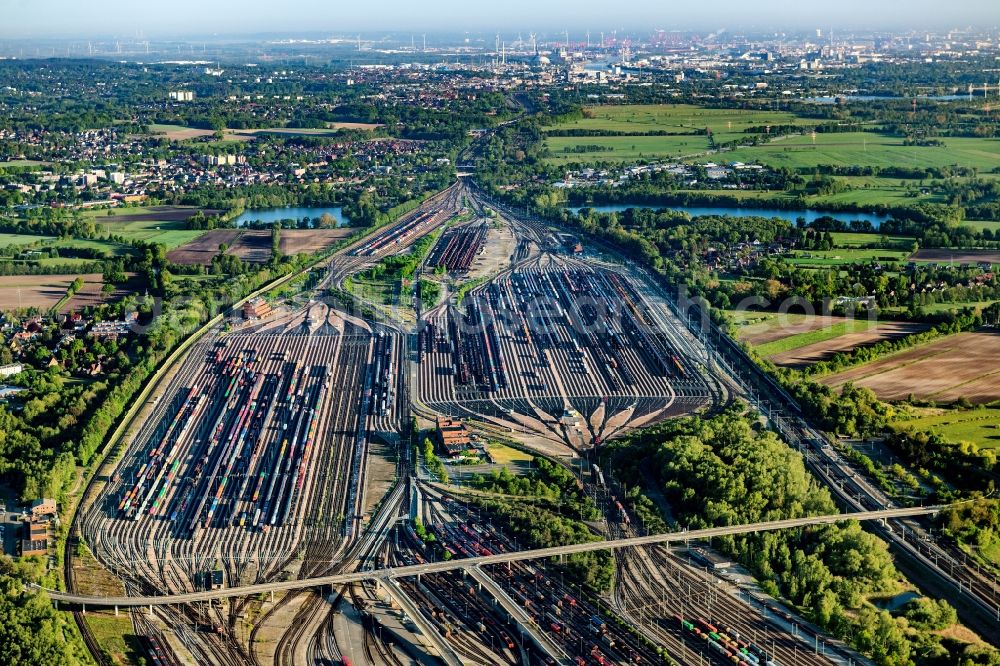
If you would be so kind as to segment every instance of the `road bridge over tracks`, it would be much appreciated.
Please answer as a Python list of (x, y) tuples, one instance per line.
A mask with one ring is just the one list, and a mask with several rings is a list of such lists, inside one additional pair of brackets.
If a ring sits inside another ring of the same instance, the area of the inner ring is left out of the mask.
[(931, 506), (834, 514), (729, 526), (628, 538), (583, 543), (392, 568), (387, 568), (292, 580), (279, 581), (211, 590), (155, 596), (102, 597), (43, 589), (54, 602), (88, 608), (115, 608), (172, 605), (301, 589), (340, 585), (369, 580), (386, 580), (526, 560), (562, 556), (575, 553), (649, 545), (704, 540), (721, 536), (780, 530), (852, 520), (866, 521), (895, 519), (936, 513), (947, 507)]

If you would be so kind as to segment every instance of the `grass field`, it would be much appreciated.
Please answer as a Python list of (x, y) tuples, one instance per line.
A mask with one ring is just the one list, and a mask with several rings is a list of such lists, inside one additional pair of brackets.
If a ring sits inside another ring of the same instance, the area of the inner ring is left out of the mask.
[(128, 246), (101, 239), (60, 239), (46, 245), (62, 248), (92, 249), (107, 252), (113, 255), (122, 255), (127, 254), (132, 250)]
[(0, 161), (0, 171), (6, 167), (30, 167), (47, 166), (52, 163), (35, 160), (9, 160), (7, 161)]
[(138, 637), (135, 633), (130, 616), (124, 611), (117, 618), (112, 611), (102, 611), (100, 612), (91, 612), (86, 615), (86, 621), (96, 641), (111, 657), (115, 664), (140, 663), (136, 660), (142, 657), (144, 653)]
[(696, 162), (723, 161), (761, 162), (775, 167), (810, 168), (818, 165), (902, 167), (925, 167), (957, 165), (980, 168), (985, 171), (992, 170), (1000, 161), (1000, 140), (983, 138), (942, 138), (945, 145), (940, 147), (904, 146), (902, 138), (872, 133), (846, 133), (824, 134), (782, 137), (764, 145), (740, 148), (724, 154), (723, 159), (716, 155), (695, 158)]
[[(975, 301), (973, 302), (951, 302), (930, 304), (922, 306), (923, 311), (931, 314), (955, 310), (956, 312), (968, 308), (972, 308), (980, 312), (986, 307), (997, 301)], [(907, 308), (899, 307), (893, 308), (891, 307), (884, 310), (885, 314), (891, 314), (904, 312)]]
[(996, 233), (1000, 230), (1000, 221), (967, 220), (960, 223), (965, 226), (969, 226), (979, 230), (984, 230), (988, 229)]
[(56, 239), (50, 236), (39, 236), (26, 234), (6, 233), (0, 233), (0, 247), (12, 245), (28, 245), (37, 242), (51, 241)]
[(356, 296), (371, 303), (382, 305), (391, 305), (396, 298), (397, 282), (393, 280), (367, 280), (354, 276), (349, 284), (348, 290)]
[[(908, 205), (918, 202), (943, 203), (941, 196), (930, 194), (921, 194), (913, 195), (909, 186), (900, 184), (901, 180), (866, 177), (838, 177), (834, 180), (845, 182), (852, 189), (832, 195), (803, 195), (802, 199), (808, 207), (823, 206), (833, 207), (850, 205), (873, 206), (880, 204), (891, 205), (895, 204)], [(797, 200), (797, 196), (785, 192), (767, 191), (718, 189), (720, 190), (695, 190), (700, 194), (708, 193), (741, 199)], [(727, 162), (732, 161), (727, 153), (719, 161)]]
[[(198, 238), (205, 231), (187, 230), (185, 221), (196, 213), (198, 208), (182, 206), (157, 206), (155, 207), (134, 207), (114, 209), (109, 216), (107, 210), (85, 211), (84, 216), (93, 219), (101, 234), (114, 234), (123, 236), (128, 240), (136, 240), (161, 243), (169, 250)], [(205, 211), (210, 214), (216, 211)]]
[(918, 181), (872, 176), (837, 176), (833, 179), (851, 189), (845, 191), (827, 195), (812, 195), (805, 197), (810, 204), (838, 205), (853, 204), (861, 205), (892, 204), (908, 205), (918, 202), (945, 203), (942, 197), (927, 190), (926, 194), (922, 191), (914, 189)]
[(767, 344), (790, 336), (808, 332), (820, 328), (826, 324), (823, 318), (814, 315), (773, 313), (748, 310), (730, 310), (725, 312), (727, 317), (737, 327), (739, 339), (755, 346)]
[(707, 108), (683, 105), (632, 105), (585, 107), (583, 119), (561, 124), (549, 129), (583, 129), (639, 133), (653, 131), (662, 131), (678, 134), (687, 134), (694, 130), (710, 129), (718, 141), (724, 142), (747, 135), (745, 129), (770, 125), (815, 125), (815, 120), (802, 119), (790, 113), (767, 111)]
[[(24, 234), (0, 234), (0, 247), (13, 245), (20, 246), (26, 246), (37, 244), (37, 249), (53, 248), (64, 249), (74, 248), (97, 249), (113, 255), (120, 255), (128, 253), (131, 249), (126, 246), (101, 239), (59, 239), (49, 236), (40, 236)], [(91, 259), (64, 257), (47, 258), (32, 259), (32, 261), (44, 266), (53, 265), (83, 264), (95, 261)]]
[(917, 409), (916, 418), (896, 421), (893, 425), (898, 429), (909, 429), (933, 431), (939, 433), (950, 441), (956, 442), (965, 441), (973, 442), (981, 447), (1000, 448), (1000, 406), (988, 406), (978, 409), (964, 410), (942, 409)]
[(903, 250), (909, 250), (915, 239), (907, 236), (886, 236), (876, 233), (866, 233), (832, 232), (834, 244), (837, 248), (862, 248), (884, 244), (888, 248)]
[(885, 261), (889, 260), (898, 262), (906, 259), (911, 254), (910, 250), (884, 249), (840, 248), (827, 251), (820, 251), (814, 250), (793, 252), (786, 260), (788, 263), (800, 266), (828, 267), (856, 263), (865, 263), (878, 260)]
[(851, 333), (855, 333), (869, 330), (876, 325), (868, 320), (852, 319), (837, 321), (831, 325), (806, 332), (796, 334), (758, 346), (755, 350), (761, 355), (767, 357), (785, 353), (805, 346), (827, 341)]
[(533, 456), (520, 450), (510, 447), (506, 445), (492, 442), (487, 445), (487, 449), (496, 464), (508, 465), (514, 462), (526, 462), (532, 459)]
[(168, 250), (179, 246), (198, 238), (204, 231), (185, 229), (185, 222), (173, 221), (160, 222), (148, 221), (137, 221), (122, 223), (110, 223), (106, 226), (110, 232), (117, 235), (121, 235), (130, 240), (139, 240), (160, 243), (166, 246)]
[[(630, 161), (676, 159), (708, 150), (708, 138), (704, 136), (673, 135), (669, 136), (564, 137), (550, 137), (545, 140), (545, 144), (551, 154), (547, 159), (548, 163), (560, 164), (576, 162), (619, 162)], [(572, 148), (576, 146), (598, 146), (609, 149), (598, 152), (563, 152), (565, 148)]]
[(91, 259), (68, 257), (58, 257), (56, 258), (43, 258), (31, 260), (43, 267), (55, 266), (65, 266), (75, 268), (82, 267), (92, 263), (97, 260)]

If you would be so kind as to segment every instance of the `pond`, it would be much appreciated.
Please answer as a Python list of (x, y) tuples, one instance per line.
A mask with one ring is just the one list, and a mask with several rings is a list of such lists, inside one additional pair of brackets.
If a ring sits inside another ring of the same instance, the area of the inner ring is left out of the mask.
[[(693, 217), (704, 216), (756, 216), (769, 218), (776, 217), (787, 220), (794, 224), (800, 216), (808, 222), (811, 222), (821, 217), (830, 217), (846, 223), (856, 220), (868, 220), (874, 228), (878, 228), (889, 216), (872, 213), (854, 212), (833, 212), (801, 209), (797, 210), (791, 209), (715, 207), (709, 206), (660, 206), (617, 204), (610, 205), (594, 205), (589, 207), (600, 212), (621, 212), (631, 208), (639, 208), (653, 210), (667, 209), (686, 212)], [(575, 213), (589, 206), (566, 208)]]
[(260, 222), (266, 225), (279, 221), (293, 219), (298, 221), (306, 217), (313, 221), (327, 212), (337, 220), (337, 227), (350, 226), (350, 220), (344, 216), (342, 207), (280, 207), (275, 208), (246, 211), (235, 220), (235, 225), (239, 227)]
[(907, 591), (887, 599), (882, 599), (875, 602), (878, 607), (893, 612), (898, 610), (914, 599), (919, 599), (921, 595), (912, 591)]

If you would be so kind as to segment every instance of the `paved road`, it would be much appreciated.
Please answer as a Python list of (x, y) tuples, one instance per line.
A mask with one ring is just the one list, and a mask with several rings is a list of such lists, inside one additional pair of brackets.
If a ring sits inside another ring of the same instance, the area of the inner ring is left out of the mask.
[(527, 635), (535, 644), (537, 648), (559, 664), (569, 665), (570, 661), (568, 657), (550, 638), (548, 634), (532, 621), (530, 615), (512, 599), (508, 595), (498, 584), (478, 567), (468, 567), (469, 575), (485, 589), (518, 625), (522, 633)]
[(171, 605), (250, 595), (261, 593), (343, 584), (376, 579), (384, 580), (515, 561), (552, 557), (582, 552), (694, 540), (703, 540), (720, 536), (777, 530), (849, 520), (883, 520), (933, 514), (943, 510), (945, 506), (932, 506), (836, 514), (713, 528), (707, 529), (584, 543), (407, 566), (266, 583), (215, 590), (148, 597), (99, 597), (47, 590), (49, 597), (56, 601), (87, 607), (97, 608)]

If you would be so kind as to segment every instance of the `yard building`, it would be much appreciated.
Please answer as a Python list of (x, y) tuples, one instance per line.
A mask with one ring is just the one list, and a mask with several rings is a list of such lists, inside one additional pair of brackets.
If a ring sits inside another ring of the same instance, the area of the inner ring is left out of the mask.
[(450, 456), (455, 456), (459, 455), (470, 448), (471, 444), (471, 437), (465, 425), (460, 421), (438, 417), (437, 420), (437, 431), (440, 445), (445, 452)]
[(243, 312), (246, 319), (261, 319), (267, 317), (272, 313), (272, 309), (269, 303), (263, 299), (258, 297), (250, 300), (245, 303), (243, 307)]

